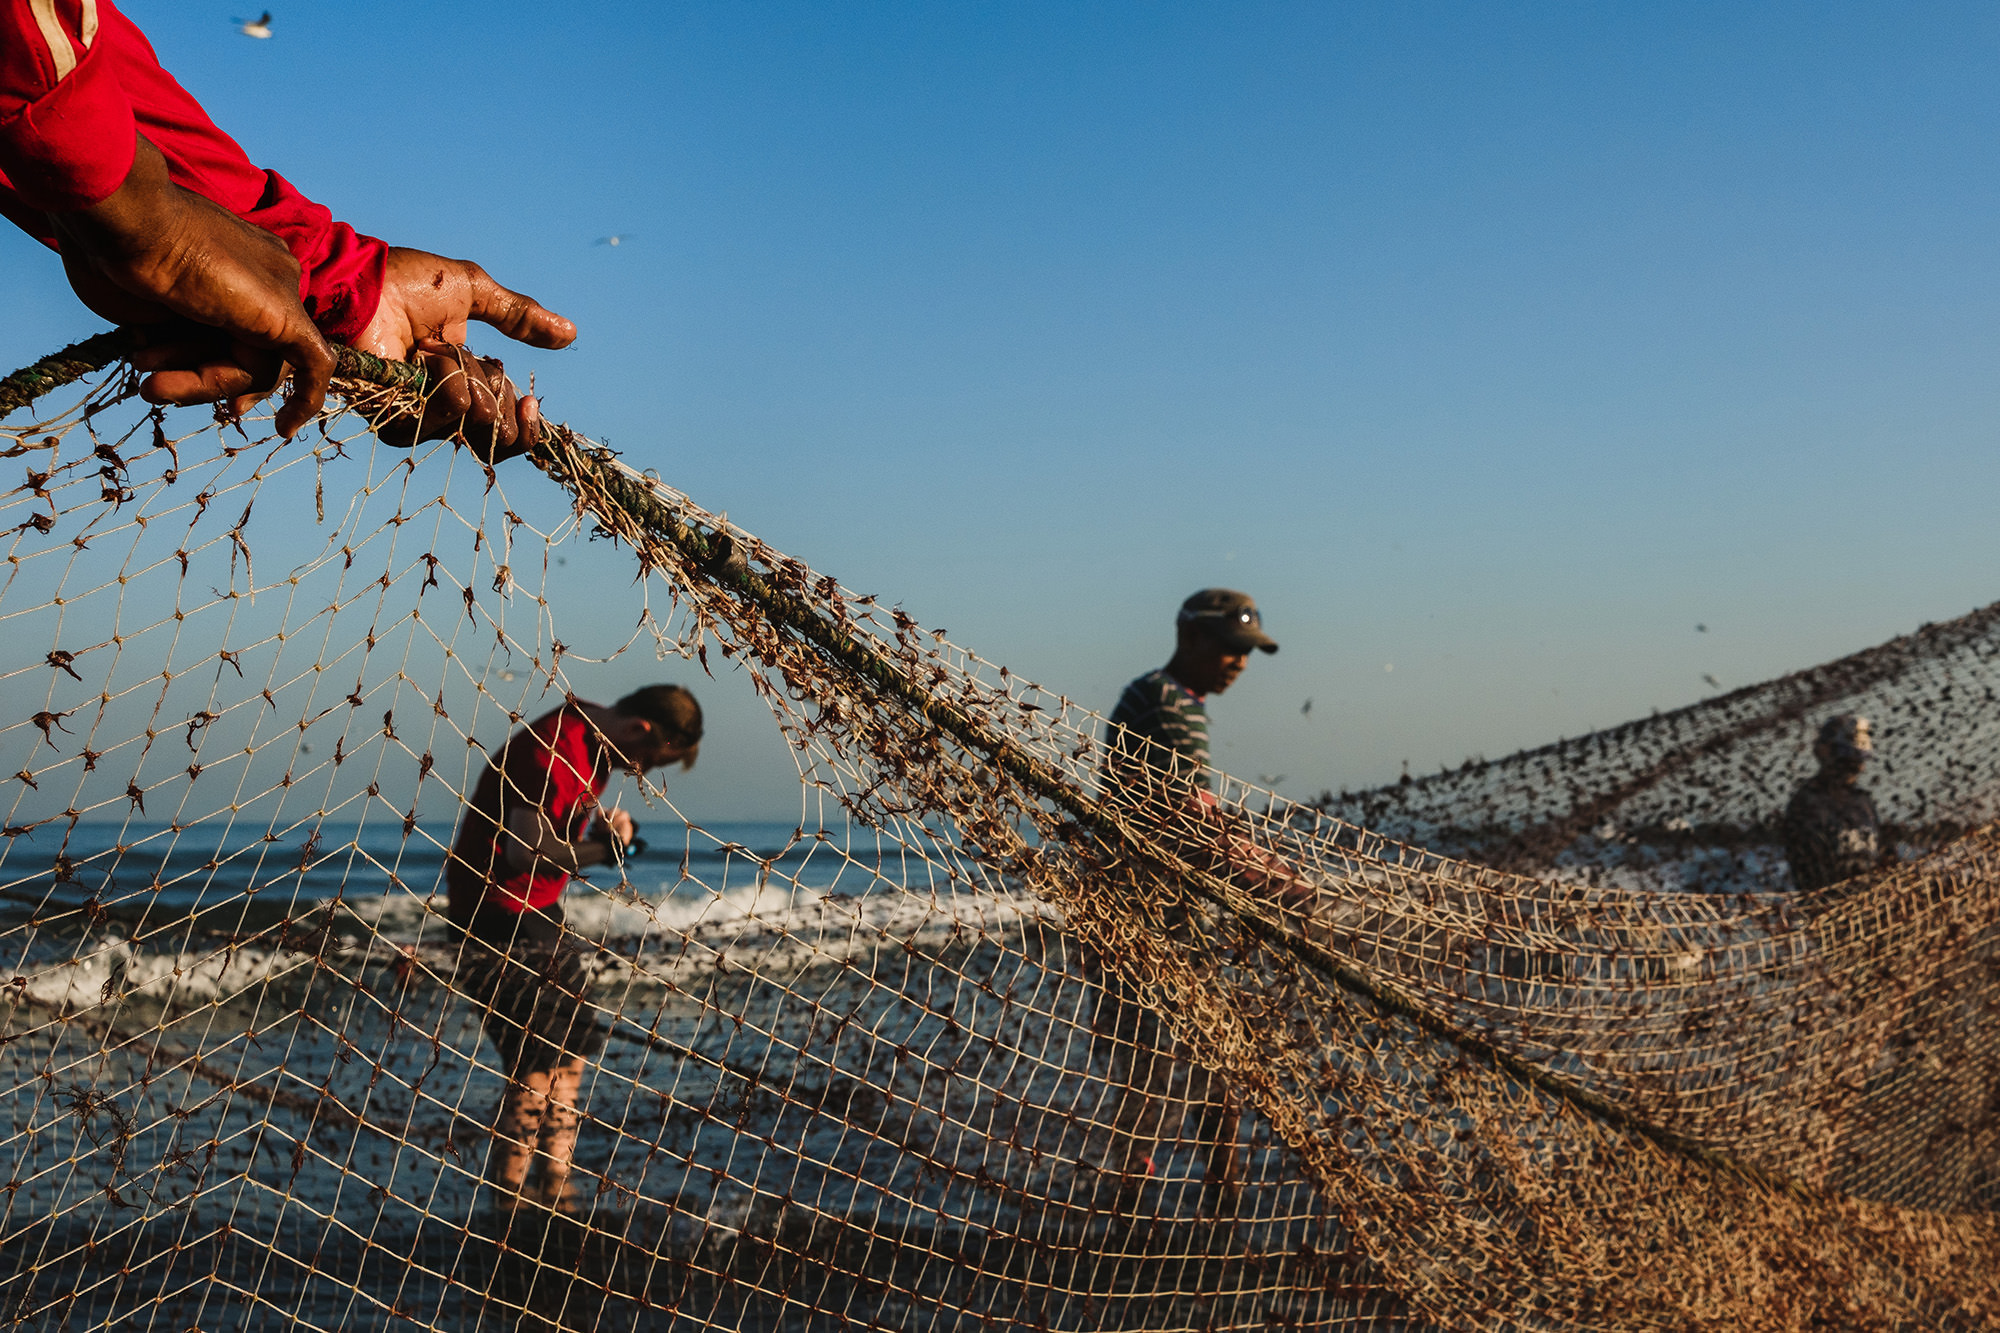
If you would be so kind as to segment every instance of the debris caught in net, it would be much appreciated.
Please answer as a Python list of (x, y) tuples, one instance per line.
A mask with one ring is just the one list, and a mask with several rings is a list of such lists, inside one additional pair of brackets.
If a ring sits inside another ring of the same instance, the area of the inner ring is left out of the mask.
[[(0, 1328), (417, 1329), (1597, 1329), (1984, 1328), (2000, 1317), (1993, 1206), (2000, 1194), (1994, 870), (2000, 608), (1710, 703), (1514, 758), (1306, 807), (1228, 780), (1215, 809), (1191, 813), (1107, 777), (1100, 719), (776, 551), (565, 429), (497, 473), (446, 445), (394, 451), (365, 432), (391, 390), (342, 380), (350, 404), (290, 444), (192, 412), (146, 409), (115, 372), (43, 421), (2, 426), (6, 709), (0, 719), (0, 1130), (7, 1138)], [(460, 978), (440, 880), (460, 802), (508, 735), (635, 655), (686, 683), (746, 671), (796, 755), (798, 818), (784, 827), (699, 826), (647, 786), (648, 855), (572, 889), (570, 913), (610, 1042), (585, 1075), (576, 1211), (496, 1213), (481, 1185), (500, 1069)], [(1906, 864), (1808, 896), (1791, 893), (1771, 829), (1824, 716), (1870, 714), (1885, 761), (1873, 784)]]

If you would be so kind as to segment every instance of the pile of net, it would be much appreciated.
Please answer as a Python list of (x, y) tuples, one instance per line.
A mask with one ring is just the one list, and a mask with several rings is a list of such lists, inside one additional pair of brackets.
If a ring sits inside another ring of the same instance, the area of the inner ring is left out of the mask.
[[(1822, 668), (1548, 749), (1307, 807), (1225, 780), (1217, 809), (1179, 820), (1107, 783), (1101, 720), (780, 553), (565, 428), (496, 473), (449, 444), (397, 452), (366, 432), (389, 391), (347, 380), (347, 405), (290, 443), (198, 413), (148, 410), (120, 372), (50, 395), (2, 424), (0, 655), (0, 1328), (91, 1329), (1974, 1329), (2000, 1325), (2000, 1024), (1995, 1023), (2000, 610), (1992, 608)], [(798, 818), (775, 832), (688, 823), (662, 789), (626, 778), (606, 796), (640, 812), (651, 850), (572, 889), (568, 922), (593, 955), (592, 1001), (612, 1040), (586, 1073), (578, 1164), (588, 1206), (544, 1215), (496, 1212), (481, 1182), (501, 1071), (456, 974), (440, 874), (461, 801), (510, 733), (612, 673), (685, 682), (747, 672), (797, 757)], [(1869, 714), (1884, 762), (1869, 779), (1904, 861), (1871, 879), (1795, 894), (1771, 831), (1824, 716)]]

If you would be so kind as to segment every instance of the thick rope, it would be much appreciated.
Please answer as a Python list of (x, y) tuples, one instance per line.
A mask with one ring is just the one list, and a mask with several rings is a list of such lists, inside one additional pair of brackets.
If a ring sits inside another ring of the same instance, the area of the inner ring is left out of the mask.
[[(94, 335), (42, 358), (0, 380), (0, 420), (46, 394), (128, 357), (140, 344), (134, 330), (120, 328)], [(336, 378), (359, 380), (421, 395), (427, 386), (424, 372), (417, 366), (385, 360), (343, 345), (336, 345)]]

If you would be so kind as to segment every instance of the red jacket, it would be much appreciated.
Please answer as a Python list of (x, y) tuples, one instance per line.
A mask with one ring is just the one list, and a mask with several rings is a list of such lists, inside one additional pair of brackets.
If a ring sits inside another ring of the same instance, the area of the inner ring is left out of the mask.
[(465, 926), (482, 903), (514, 912), (545, 908), (559, 901), (570, 877), (568, 873), (540, 863), (528, 870), (512, 871), (506, 860), (508, 818), (515, 809), (541, 809), (561, 838), (573, 843), (582, 836), (609, 781), (610, 762), (587, 719), (573, 701), (515, 734), (483, 773), (466, 808), (447, 868), (448, 908), (451, 919)]
[(100, 202), (122, 184), (132, 165), (138, 132), (160, 149), (174, 182), (282, 239), (301, 266), (301, 302), (330, 340), (352, 341), (375, 313), (383, 283), (386, 246), (340, 222), (274, 172), (260, 170), (161, 66), (145, 35), (108, 0), (0, 0), (0, 214), (54, 249), (58, 243), (45, 213), (79, 209)]

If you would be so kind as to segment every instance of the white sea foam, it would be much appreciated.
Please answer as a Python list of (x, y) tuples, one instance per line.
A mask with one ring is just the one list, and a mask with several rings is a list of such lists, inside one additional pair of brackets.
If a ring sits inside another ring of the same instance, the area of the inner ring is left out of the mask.
[[(883, 947), (937, 950), (989, 938), (1016, 938), (1025, 921), (1045, 917), (1049, 909), (1024, 892), (967, 890), (933, 896), (907, 893), (833, 894), (780, 881), (724, 891), (686, 890), (657, 899), (592, 890), (570, 893), (563, 902), (568, 927), (579, 938), (629, 962), (641, 979), (681, 985), (730, 958), (776, 980), (816, 966), (862, 961)], [(257, 987), (311, 968), (315, 957), (346, 972), (416, 960), (448, 977), (456, 944), (435, 897), (398, 892), (341, 900), (341, 914), (330, 919), (312, 912), (282, 931), (274, 928), (246, 942), (219, 935), (193, 944), (177, 934), (175, 947), (148, 946), (117, 932), (78, 937), (43, 934), (14, 965), (29, 999), (68, 1013), (141, 998), (177, 1007), (248, 1000)]]

